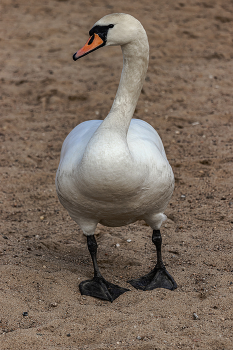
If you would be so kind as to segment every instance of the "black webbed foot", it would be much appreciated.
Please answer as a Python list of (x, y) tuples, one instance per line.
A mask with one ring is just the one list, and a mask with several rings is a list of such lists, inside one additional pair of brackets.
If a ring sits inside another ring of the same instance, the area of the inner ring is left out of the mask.
[(146, 275), (141, 277), (142, 278), (134, 279), (128, 281), (131, 285), (137, 289), (146, 290), (152, 290), (156, 288), (163, 288), (171, 290), (177, 289), (177, 285), (175, 281), (172, 276), (168, 273), (163, 263), (162, 258), (161, 248), (162, 242), (162, 238), (160, 232), (160, 230), (153, 230), (152, 241), (155, 244), (157, 253), (157, 263), (154, 269)]
[(156, 288), (163, 288), (171, 290), (177, 289), (177, 285), (173, 278), (167, 271), (165, 267), (161, 268), (155, 267), (151, 272), (146, 275), (141, 277), (142, 278), (134, 279), (128, 281), (131, 285), (137, 289), (144, 290), (152, 290)]
[(126, 289), (119, 286), (111, 283), (107, 281), (102, 277), (95, 277), (91, 280), (87, 280), (80, 283), (79, 288), (82, 295), (92, 296), (93, 297), (112, 302), (122, 294), (130, 290)]
[(88, 247), (93, 263), (94, 271), (94, 275), (93, 279), (84, 281), (80, 283), (79, 288), (82, 295), (92, 296), (93, 297), (112, 302), (118, 297), (129, 290), (113, 284), (105, 280), (101, 274), (98, 266), (96, 257), (97, 253), (97, 243), (95, 239), (94, 235), (90, 236), (87, 236), (87, 243)]

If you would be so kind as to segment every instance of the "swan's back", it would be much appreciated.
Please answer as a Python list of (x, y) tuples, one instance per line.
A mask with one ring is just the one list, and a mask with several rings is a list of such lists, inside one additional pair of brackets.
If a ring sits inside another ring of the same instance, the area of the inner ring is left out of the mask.
[[(60, 162), (60, 166), (67, 168), (74, 164), (76, 165), (80, 163), (86, 148), (89, 142), (94, 134), (102, 123), (102, 120), (89, 120), (91, 121), (86, 121), (76, 126), (69, 134), (64, 141), (61, 152)], [(130, 125), (127, 136), (127, 142), (129, 147), (132, 152), (134, 150), (140, 153), (144, 152), (148, 153), (149, 149), (149, 144), (152, 147), (156, 147), (165, 160), (167, 160), (164, 148), (161, 139), (155, 129), (151, 125), (144, 121), (140, 119), (131, 119)]]

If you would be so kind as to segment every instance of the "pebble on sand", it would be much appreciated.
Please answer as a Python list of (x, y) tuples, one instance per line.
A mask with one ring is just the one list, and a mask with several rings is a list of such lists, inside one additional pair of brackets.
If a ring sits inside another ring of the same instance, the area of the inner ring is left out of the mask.
[(59, 305), (55, 302), (53, 302), (49, 304), (51, 305), (49, 306), (53, 307), (57, 307)]

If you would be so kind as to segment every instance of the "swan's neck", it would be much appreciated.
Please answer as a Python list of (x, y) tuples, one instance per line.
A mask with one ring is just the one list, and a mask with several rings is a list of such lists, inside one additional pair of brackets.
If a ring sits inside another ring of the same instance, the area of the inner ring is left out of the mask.
[(149, 56), (149, 47), (147, 37), (148, 36), (144, 35), (141, 38), (123, 46), (122, 45), (123, 59), (123, 68), (119, 85), (112, 107), (108, 115), (102, 124), (102, 128), (113, 129), (123, 132), (126, 136), (131, 119), (133, 116), (136, 106), (144, 81), (148, 66)]

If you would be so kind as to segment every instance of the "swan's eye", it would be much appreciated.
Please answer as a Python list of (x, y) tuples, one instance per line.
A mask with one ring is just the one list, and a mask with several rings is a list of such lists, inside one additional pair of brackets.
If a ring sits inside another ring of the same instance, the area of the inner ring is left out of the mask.
[(114, 27), (114, 24), (111, 24), (107, 27), (112, 28)]
[(94, 35), (92, 35), (88, 43), (88, 45), (91, 45), (94, 40)]

